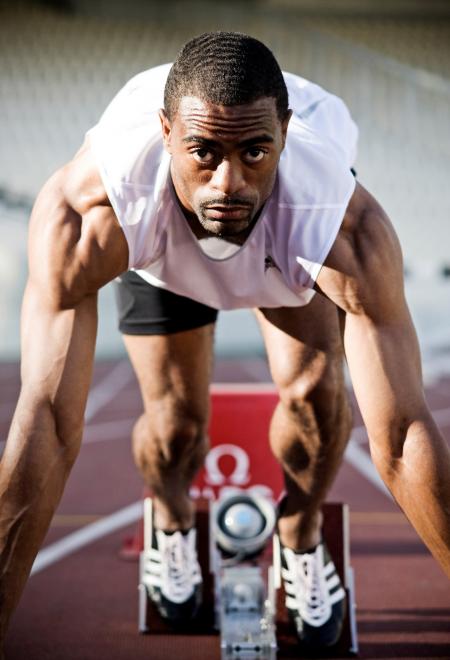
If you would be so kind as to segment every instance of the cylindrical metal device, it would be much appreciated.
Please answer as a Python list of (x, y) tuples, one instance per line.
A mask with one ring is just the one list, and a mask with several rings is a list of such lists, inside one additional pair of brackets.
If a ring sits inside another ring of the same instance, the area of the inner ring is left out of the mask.
[(255, 494), (243, 492), (225, 496), (215, 504), (214, 517), (214, 534), (218, 546), (227, 553), (247, 556), (257, 553), (263, 548), (274, 529), (276, 518), (274, 506), (267, 498)]

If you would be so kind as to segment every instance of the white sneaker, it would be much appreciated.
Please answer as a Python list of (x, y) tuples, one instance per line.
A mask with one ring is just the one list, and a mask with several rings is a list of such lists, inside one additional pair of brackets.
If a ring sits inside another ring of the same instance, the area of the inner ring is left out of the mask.
[(281, 546), (281, 574), (283, 579), (286, 596), (286, 606), (292, 619), (295, 623), (299, 640), (310, 647), (318, 649), (334, 645), (340, 637), (346, 610), (346, 595), (333, 561), (324, 542), (317, 545), (312, 551), (302, 552), (295, 552), (288, 548)]
[(149, 596), (156, 606), (162, 617), (173, 623), (180, 623), (191, 620), (197, 613), (201, 603), (202, 581), (201, 570), (197, 559), (196, 542), (196, 530), (192, 529), (187, 532), (176, 531), (172, 533), (167, 533), (161, 530), (153, 530), (152, 548), (145, 553), (143, 582), (147, 588)]

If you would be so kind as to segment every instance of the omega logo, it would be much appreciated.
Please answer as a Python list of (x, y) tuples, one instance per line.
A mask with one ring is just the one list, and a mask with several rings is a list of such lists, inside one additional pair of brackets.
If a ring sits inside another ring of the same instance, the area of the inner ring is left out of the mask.
[[(233, 485), (238, 486), (245, 485), (250, 480), (249, 467), (249, 459), (248, 455), (241, 447), (231, 444), (221, 444), (212, 448), (207, 455), (205, 463), (206, 475), (205, 479), (210, 485), (219, 486), (224, 485), (227, 481)], [(233, 457), (235, 461), (235, 466), (233, 471), (227, 478), (222, 472), (219, 467), (219, 459), (225, 455), (229, 455)]]
[[(219, 497), (245, 490), (246, 492), (258, 494), (267, 498), (273, 501), (274, 495), (272, 489), (263, 484), (255, 484), (246, 489), (245, 485), (250, 481), (250, 462), (249, 457), (246, 451), (237, 445), (225, 443), (214, 447), (209, 451), (205, 461), (205, 479), (206, 485), (202, 488), (193, 485), (190, 490), (190, 494), (193, 499), (203, 498), (213, 500)], [(224, 474), (220, 467), (220, 459), (225, 456), (231, 456), (234, 460), (234, 467), (232, 471), (229, 475)]]

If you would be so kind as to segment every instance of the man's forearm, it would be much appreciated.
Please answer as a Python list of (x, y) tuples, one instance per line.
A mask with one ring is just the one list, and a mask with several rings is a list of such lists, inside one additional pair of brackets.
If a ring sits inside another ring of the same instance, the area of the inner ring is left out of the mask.
[(61, 495), (80, 441), (73, 437), (71, 445), (63, 443), (57, 434), (54, 414), (49, 404), (41, 404), (33, 410), (21, 399), (18, 404), (4, 453), (0, 465), (0, 641), (4, 638), (9, 619), (21, 595), (36, 555), (42, 543)]
[(450, 578), (450, 449), (431, 418), (415, 421), (408, 426), (401, 456), (391, 460), (387, 466), (372, 446), (372, 454), (377, 467), (396, 500), (416, 530), (446, 573)]

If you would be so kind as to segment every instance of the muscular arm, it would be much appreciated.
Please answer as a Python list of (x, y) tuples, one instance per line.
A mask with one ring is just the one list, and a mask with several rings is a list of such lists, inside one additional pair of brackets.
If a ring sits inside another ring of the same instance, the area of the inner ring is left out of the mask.
[(4, 634), (9, 617), (18, 600), (34, 560), (63, 491), (64, 485), (79, 449), (82, 433), (84, 412), (91, 375), (97, 324), (97, 289), (127, 267), (127, 251), (125, 239), (104, 196), (98, 179), (81, 171), (85, 164), (77, 161), (56, 174), (46, 185), (37, 199), (30, 223), (29, 257), (30, 272), (23, 303), (21, 328), (22, 346), (22, 388), (0, 467), (0, 640)]
[(369, 436), (372, 457), (382, 477), (406, 515), (445, 571), (450, 577), (450, 458), (448, 446), (436, 426), (425, 401), (422, 384), (419, 347), (404, 295), (401, 251), (394, 231), (386, 215), (369, 193), (359, 186), (349, 206), (341, 231), (317, 281), (318, 288), (345, 312), (344, 344), (354, 389)]

